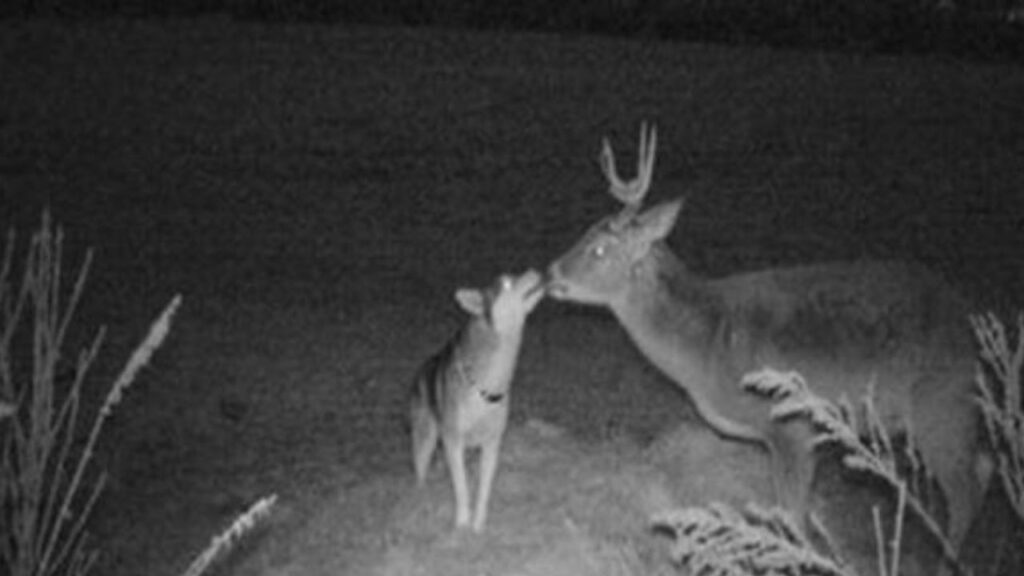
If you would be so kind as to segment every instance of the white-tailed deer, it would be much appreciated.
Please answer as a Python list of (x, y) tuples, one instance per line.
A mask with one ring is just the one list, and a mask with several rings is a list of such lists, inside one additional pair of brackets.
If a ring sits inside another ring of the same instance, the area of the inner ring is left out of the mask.
[[(413, 460), (418, 484), (424, 482), (438, 439), (442, 442), (454, 491), (456, 529), (471, 526), (474, 531), (481, 531), (485, 525), (492, 483), (495, 475), (501, 442), (508, 418), (511, 386), (526, 318), (544, 295), (540, 273), (529, 271), (519, 277), (501, 276), (493, 286), (482, 290), (460, 289), (455, 292), (456, 301), (471, 315), (469, 322), (436, 354), (429, 359), (418, 373), (413, 386), (410, 408)], [(471, 523), (465, 456), (467, 449), (481, 448), (477, 497)]]
[(618, 178), (612, 151), (605, 139), (600, 162), (612, 195), (626, 207), (594, 224), (573, 247), (549, 266), (548, 291), (553, 298), (609, 308), (646, 358), (688, 393), (701, 417), (722, 436), (764, 444), (772, 456), (774, 481), (780, 502), (802, 518), (807, 510), (815, 469), (810, 426), (803, 417), (774, 422), (770, 416), (770, 400), (740, 389), (743, 374), (767, 366), (783, 370), (799, 370), (815, 393), (834, 401), (844, 394), (853, 402), (862, 398), (873, 383), (876, 404), (891, 433), (910, 433), (929, 472), (934, 475), (946, 499), (949, 537), (959, 547), (982, 501), (991, 468), (981, 459), (978, 410), (973, 398), (975, 351), (969, 329), (967, 304), (939, 278), (918, 266), (884, 262), (844, 263), (762, 271), (710, 280), (691, 273), (664, 241), (674, 225), (683, 203), (677, 199), (641, 211), (641, 203), (650, 186), (656, 150), (656, 135), (642, 127), (637, 178), (627, 183)]

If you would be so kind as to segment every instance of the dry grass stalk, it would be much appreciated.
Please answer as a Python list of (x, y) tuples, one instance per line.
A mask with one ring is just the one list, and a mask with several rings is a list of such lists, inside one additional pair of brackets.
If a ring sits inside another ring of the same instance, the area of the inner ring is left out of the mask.
[(219, 557), (226, 553), (247, 533), (255, 527), (257, 522), (269, 514), (277, 499), (276, 494), (262, 498), (236, 519), (229, 528), (214, 538), (208, 546), (190, 565), (183, 576), (199, 576)]
[(907, 504), (908, 489), (905, 483), (901, 483), (898, 492), (898, 500), (892, 538), (886, 539), (881, 516), (880, 507), (872, 506), (872, 515), (875, 535), (878, 576), (898, 576), (901, 557), (901, 544)]
[[(102, 426), (133, 378), (166, 336), (172, 316), (181, 302), (177, 296), (153, 326), (112, 387), (83, 445), (78, 439), (81, 392), (85, 376), (101, 345), (103, 331), (79, 354), (69, 383), (58, 376), (66, 334), (83, 290), (91, 261), (91, 252), (85, 256), (66, 302), (62, 302), (62, 233), (51, 226), (48, 214), (43, 215), (41, 228), (31, 239), (19, 289), (12, 287), (14, 234), (10, 232), (0, 273), (0, 392), (9, 412), (0, 431), (0, 522), (12, 528), (0, 538), (0, 572), (17, 576), (48, 576), (52, 574), (84, 574), (90, 570), (97, 555), (86, 548), (86, 523), (104, 485), (105, 475), (86, 480)], [(20, 342), (17, 335), (24, 334), (29, 341), (24, 350), (15, 348)]]
[(1024, 314), (1019, 314), (1017, 321), (1017, 343), (1012, 347), (1005, 327), (997, 317), (991, 314), (972, 316), (971, 322), (980, 345), (982, 361), (995, 378), (988, 377), (984, 367), (979, 367), (977, 382), (979, 390), (979, 404), (982, 410), (989, 439), (993, 446), (1003, 487), (1018, 517), (1024, 520), (1024, 411), (1022, 407), (1021, 372), (1024, 365)]

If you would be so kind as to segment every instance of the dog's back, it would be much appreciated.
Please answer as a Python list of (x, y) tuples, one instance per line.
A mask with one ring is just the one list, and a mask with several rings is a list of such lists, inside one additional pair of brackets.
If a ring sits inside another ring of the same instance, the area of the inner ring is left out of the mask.
[[(468, 448), (477, 447), (501, 435), (507, 422), (508, 408), (508, 387), (512, 372), (502, 373), (491, 368), (497, 363), (496, 347), (483, 347), (473, 340), (487, 337), (485, 328), (472, 326), (480, 320), (475, 318), (465, 326), (439, 351), (427, 360), (417, 375), (412, 392), (411, 415), (414, 430), (434, 429), (423, 436), (423, 441), (431, 440), (431, 446), (417, 445), (416, 452), (430, 449), (431, 455), (438, 439), (446, 443), (459, 443)], [(418, 480), (423, 481), (429, 461), (421, 465), (417, 459), (416, 469)], [(425, 455), (419, 458), (430, 459)]]
[(457, 334), (446, 343), (444, 347), (428, 359), (417, 372), (411, 392), (410, 405), (412, 420), (415, 429), (416, 421), (422, 419), (432, 422), (441, 422), (444, 411), (441, 404), (451, 395), (447, 392), (449, 367), (453, 366), (459, 340), (462, 332)]

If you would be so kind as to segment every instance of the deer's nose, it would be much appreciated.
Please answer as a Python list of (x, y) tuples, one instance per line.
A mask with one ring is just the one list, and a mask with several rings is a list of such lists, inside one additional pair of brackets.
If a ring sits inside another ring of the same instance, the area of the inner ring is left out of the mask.
[(561, 281), (562, 275), (556, 263), (553, 264), (544, 272), (541, 285), (543, 286), (546, 294), (550, 296), (557, 297), (564, 295), (568, 290), (567, 286)]

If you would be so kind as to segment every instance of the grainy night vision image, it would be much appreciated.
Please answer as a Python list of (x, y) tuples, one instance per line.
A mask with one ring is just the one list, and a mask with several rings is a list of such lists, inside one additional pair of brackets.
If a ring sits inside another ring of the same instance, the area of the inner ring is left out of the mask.
[(289, 0), (6, 0), (0, 7), (0, 573), (15, 576), (383, 576), (769, 574), (1011, 576), (1024, 571), (1024, 411), (1020, 376), (1024, 362), (1024, 4), (1019, 0), (512, 0)]

